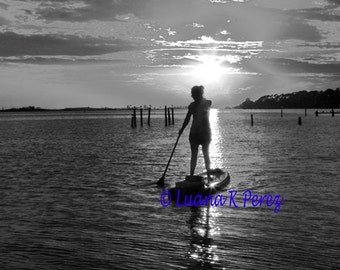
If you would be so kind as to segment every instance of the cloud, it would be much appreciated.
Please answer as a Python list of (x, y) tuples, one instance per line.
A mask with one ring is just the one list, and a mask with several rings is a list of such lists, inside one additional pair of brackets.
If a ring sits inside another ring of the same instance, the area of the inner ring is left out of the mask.
[[(188, 39), (193, 39), (203, 35), (208, 36), (226, 38), (225, 33), (228, 33), (228, 38), (239, 41), (251, 40), (272, 41), (277, 41), (291, 39), (295, 39), (311, 41), (318, 41), (323, 38), (317, 27), (309, 24), (305, 17), (297, 16), (296, 13), (291, 14), (284, 10), (262, 7), (245, 3), (243, 4), (231, 3), (229, 4), (197, 5), (197, 9), (191, 11), (185, 7), (186, 12), (181, 11), (180, 6), (173, 12), (176, 16), (169, 17), (161, 12), (154, 12), (160, 15), (156, 15), (158, 22), (170, 23), (177, 32), (176, 38), (181, 40)], [(191, 26), (193, 22), (205, 26), (200, 28)]]
[(5, 25), (9, 23), (9, 21), (4, 18), (0, 17), (0, 25)]
[(277, 58), (276, 58), (269, 60), (273, 63), (277, 66), (278, 66), (280, 70), (285, 71), (286, 74), (291, 73), (304, 73), (325, 74), (335, 74), (339, 75), (340, 65), (339, 63), (326, 63), (328, 64), (322, 63), (324, 64), (311, 63), (309, 59), (305, 59), (308, 61), (299, 61), (291, 59)]
[(340, 4), (339, 0), (328, 0), (326, 1), (334, 5), (340, 6)]
[(1, 3), (0, 1), (0, 8), (5, 9), (9, 6), (8, 5), (4, 3)]
[(239, 2), (241, 3), (249, 1), (247, 0), (208, 0), (212, 3), (218, 3), (222, 4), (234, 2)]
[(78, 65), (83, 64), (95, 64), (99, 62), (102, 64), (108, 63), (111, 64), (119, 64), (126, 63), (126, 61), (121, 59), (104, 59), (96, 57), (82, 56), (76, 56), (78, 57), (64, 55), (62, 56), (38, 56), (26, 55), (24, 56), (18, 56), (0, 57), (0, 62), (5, 61), (8, 63), (20, 63), (40, 65), (70, 65), (74, 64)]
[(131, 13), (139, 16), (144, 9), (145, 4), (149, 2), (149, 0), (99, 0), (101, 1), (91, 0), (76, 1), (70, 0), (58, 0), (56, 1), (47, 1), (41, 4), (40, 8), (36, 13), (42, 18), (51, 21), (55, 20), (70, 21), (70, 22), (94, 20), (116, 20), (116, 16), (119, 15)]
[(230, 37), (239, 40), (246, 38), (249, 40), (253, 40), (276, 41), (294, 39), (310, 41), (318, 41), (322, 39), (322, 36), (316, 27), (308, 24), (304, 19), (297, 16), (290, 15), (283, 11), (274, 9), (258, 8), (245, 8), (231, 17), (230, 16), (231, 21), (228, 25), (227, 30), (231, 33)]
[(83, 37), (56, 35), (31, 35), (29, 36), (21, 35), (11, 32), (4, 33), (0, 33), (0, 56), (8, 57), (9, 56), (36, 55), (72, 55), (76, 56), (91, 55), (98, 55), (128, 50), (132, 50), (132, 45), (119, 39), (97, 39), (89, 37)]
[(306, 43), (298, 45), (296, 46), (299, 47), (312, 47), (322, 49), (334, 49), (339, 50), (340, 46), (340, 42), (336, 43), (322, 42), (318, 42), (320, 43)]
[(192, 26), (196, 28), (200, 28), (204, 27), (204, 25), (197, 23), (192, 23)]
[[(243, 66), (250, 70), (254, 70), (258, 72), (268, 73), (275, 74), (312, 74), (324, 74), (327, 76), (332, 75), (339, 76), (340, 64), (338, 63), (327, 63), (325, 62), (321, 64), (316, 62), (311, 59), (306, 58), (299, 61), (294, 59), (284, 58), (265, 58), (255, 57), (251, 59), (244, 59), (242, 62), (242, 66)], [(262, 71), (267, 70), (264, 72)]]
[(203, 57), (211, 59), (222, 64), (223, 63), (227, 64), (228, 68), (231, 65), (235, 65), (235, 68), (239, 68), (238, 64), (242, 58), (260, 54), (263, 50), (263, 41), (252, 41), (238, 42), (230, 40), (217, 40), (211, 37), (203, 36), (198, 39), (190, 40), (178, 40), (173, 42), (162, 40), (155, 40), (154, 43), (157, 47), (150, 50), (144, 51), (152, 63), (152, 65), (181, 65), (185, 66), (197, 64)]
[[(309, 41), (317, 41), (322, 38), (317, 28), (307, 23), (302, 15), (290, 14), (282, 10), (252, 5), (252, 0), (241, 4), (234, 1), (222, 1), (230, 4), (221, 4), (221, 1), (201, 1), (188, 0), (184, 1), (174, 0), (102, 0), (98, 1), (92, 0), (75, 1), (71, 0), (40, 1), (36, 0), (30, 1), (21, 1), (21, 8), (17, 1), (13, 1), (12, 8), (17, 12), (17, 16), (23, 17), (22, 10), (24, 9), (31, 25), (43, 28), (50, 27), (46, 22), (66, 22), (73, 23), (86, 22), (90, 24), (94, 21), (111, 22), (123, 21), (128, 26), (128, 21), (122, 20), (121, 15), (133, 14), (139, 19), (141, 24), (145, 22), (152, 26), (155, 31), (160, 28), (167, 29), (171, 26), (171, 37), (181, 40), (197, 38), (199, 36), (225, 36), (227, 32), (229, 37), (235, 40), (266, 40), (305, 39)], [(124, 29), (126, 33), (130, 29)]]
[(326, 8), (312, 8), (308, 9), (290, 10), (286, 12), (292, 16), (297, 16), (301, 18), (312, 20), (327, 21), (340, 21), (340, 15), (338, 15), (334, 14), (333, 9), (334, 11), (333, 6), (329, 6), (329, 8), (325, 7)]
[(205, 48), (214, 49), (221, 49), (225, 48), (234, 49), (245, 49), (262, 47), (263, 43), (262, 41), (255, 41), (237, 42), (229, 40), (225, 41), (226, 40), (217, 40), (212, 37), (208, 36), (202, 36), (198, 39), (181, 41), (179, 40), (175, 42), (159, 41), (155, 41), (156, 43), (161, 44), (165, 47), (177, 47), (192, 48), (201, 49)]

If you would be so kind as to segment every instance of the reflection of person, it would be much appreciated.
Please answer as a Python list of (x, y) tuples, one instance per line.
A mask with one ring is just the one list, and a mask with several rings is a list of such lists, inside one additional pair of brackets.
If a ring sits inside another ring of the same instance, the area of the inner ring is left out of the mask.
[(187, 254), (189, 258), (189, 265), (188, 269), (215, 269), (214, 265), (215, 266), (219, 263), (216, 254), (217, 246), (215, 245), (213, 237), (211, 231), (212, 225), (210, 221), (210, 204), (208, 204), (206, 208), (196, 207), (190, 207), (191, 213), (190, 217), (187, 222), (189, 226), (191, 236), (190, 241), (189, 249)]
[(210, 167), (209, 146), (211, 139), (211, 132), (209, 118), (209, 113), (212, 102), (208, 100), (203, 97), (204, 90), (204, 86), (194, 86), (191, 90), (191, 95), (194, 100), (188, 107), (188, 112), (185, 119), (182, 127), (179, 132), (180, 135), (186, 127), (190, 121), (191, 115), (193, 116), (193, 120), (192, 125), (190, 131), (189, 139), (191, 147), (191, 160), (190, 175), (193, 177), (197, 162), (198, 148), (201, 144), (204, 157), (205, 165), (208, 175), (208, 179), (210, 179)]

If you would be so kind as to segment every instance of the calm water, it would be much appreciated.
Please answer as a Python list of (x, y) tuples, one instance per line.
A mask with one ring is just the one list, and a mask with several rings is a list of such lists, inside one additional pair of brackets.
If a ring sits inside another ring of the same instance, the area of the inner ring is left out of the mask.
[[(164, 209), (158, 200), (162, 189), (150, 184), (155, 182), (162, 176), (185, 112), (177, 112), (175, 126), (165, 127), (161, 115), (153, 117), (151, 127), (131, 129), (129, 116), (116, 115), (111, 112), (101, 113), (62, 113), (0, 114), (0, 197), (0, 269), (334, 269), (338, 268), (340, 243), (340, 181), (340, 117), (321, 116), (315, 117), (311, 112), (305, 119), (303, 110), (289, 111), (281, 119), (279, 111), (234, 111), (212, 110), (211, 115), (213, 138), (211, 146), (211, 156), (213, 167), (223, 167), (228, 169), (232, 176), (231, 185), (221, 194), (229, 196), (228, 188), (237, 191), (236, 201), (239, 207), (178, 208), (174, 205)], [(190, 152), (187, 129), (180, 140), (166, 177), (166, 182), (172, 184), (189, 172)], [(284, 196), (284, 201), (278, 214), (274, 214), (273, 207), (242, 207), (242, 193), (248, 189), (259, 195), (270, 194)], [(198, 163), (198, 172), (204, 169), (202, 154)], [(250, 127), (250, 113), (254, 113), (254, 126)], [(297, 117), (302, 115), (302, 126), (298, 126)]]

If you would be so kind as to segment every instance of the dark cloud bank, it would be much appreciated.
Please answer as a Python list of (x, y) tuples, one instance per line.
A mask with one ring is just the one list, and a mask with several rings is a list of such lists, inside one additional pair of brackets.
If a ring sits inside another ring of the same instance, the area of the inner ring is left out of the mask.
[(98, 55), (122, 51), (130, 50), (134, 47), (126, 42), (119, 39), (98, 39), (90, 37), (65, 36), (49, 35), (21, 35), (11, 32), (4, 33), (0, 33), (0, 56), (5, 57), (11, 56), (34, 55), (71, 55), (75, 56)]

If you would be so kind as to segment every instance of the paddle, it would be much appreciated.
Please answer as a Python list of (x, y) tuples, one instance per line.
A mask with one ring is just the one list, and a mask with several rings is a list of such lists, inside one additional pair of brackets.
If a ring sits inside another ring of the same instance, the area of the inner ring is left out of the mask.
[(179, 133), (175, 144), (174, 146), (168, 162), (164, 172), (161, 178), (158, 180), (157, 185), (160, 186), (164, 186), (164, 181), (165, 175), (169, 166), (171, 160), (173, 155), (178, 142), (181, 135), (181, 133)]

